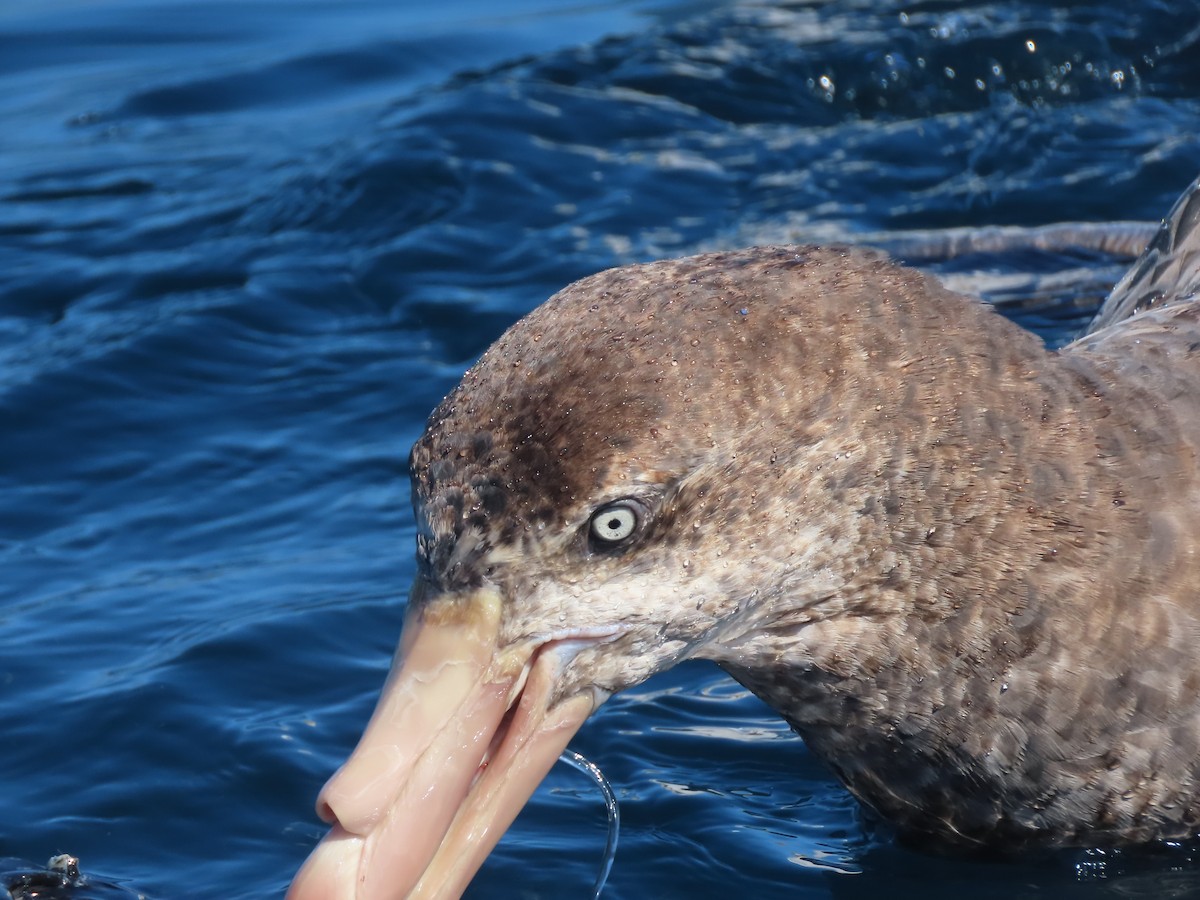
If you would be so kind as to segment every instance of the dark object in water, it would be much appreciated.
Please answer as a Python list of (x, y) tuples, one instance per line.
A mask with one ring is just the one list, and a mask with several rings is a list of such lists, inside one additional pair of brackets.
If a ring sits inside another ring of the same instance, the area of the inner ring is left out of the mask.
[(969, 854), (1058, 847), (1121, 847), (1200, 833), (1200, 341), (1198, 181), (1176, 206), (1167, 223), (1082, 337), (1056, 353), (984, 304), (869, 250), (766, 246), (610, 270), (567, 287), (502, 335), (433, 414), (411, 457), (419, 562), (396, 666), (356, 752), (322, 792), (318, 810), (334, 826), (292, 885), (293, 900), (456, 897), (576, 730), (607, 697), (687, 658), (711, 658), (779, 712), (853, 793), (911, 842)]
[(7, 892), (5, 900), (127, 900), (134, 898), (145, 900), (144, 896), (113, 882), (95, 879), (80, 872), (79, 859), (68, 854), (59, 854), (49, 860), (45, 868), (40, 868), (16, 859), (0, 859), (0, 883)]

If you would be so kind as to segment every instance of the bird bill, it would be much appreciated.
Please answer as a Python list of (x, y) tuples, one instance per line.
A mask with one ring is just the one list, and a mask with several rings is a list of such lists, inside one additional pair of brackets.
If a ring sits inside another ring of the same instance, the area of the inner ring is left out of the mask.
[(418, 583), (407, 614), (402, 641), (378, 705), (354, 753), (325, 786), (318, 801), (318, 814), (333, 826), (297, 874), (287, 900), (439, 900), (458, 897), (578, 729), (603, 698), (587, 693), (554, 702), (554, 687), (573, 648), (538, 642), (506, 647), (498, 645), (503, 597), (489, 587), (454, 595), (425, 596)]

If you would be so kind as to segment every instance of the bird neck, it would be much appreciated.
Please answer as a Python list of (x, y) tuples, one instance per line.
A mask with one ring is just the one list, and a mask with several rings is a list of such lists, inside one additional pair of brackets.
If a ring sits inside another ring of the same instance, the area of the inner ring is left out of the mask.
[(803, 448), (791, 463), (806, 476), (795, 483), (794, 504), (820, 525), (785, 569), (768, 552), (755, 563), (771, 574), (772, 588), (745, 600), (700, 655), (714, 659), (808, 735), (823, 727), (885, 731), (943, 701), (913, 697), (913, 684), (926, 684), (934, 694), (964, 684), (992, 693), (1021, 662), (1071, 640), (1081, 610), (1102, 629), (1106, 619), (1118, 618), (1120, 587), (1139, 577), (1137, 563), (1123, 559), (1117, 536), (1131, 534), (1130, 519), (1147, 514), (1124, 506), (1124, 497), (1139, 476), (1123, 458), (1096, 456), (1103, 430), (1123, 427), (1097, 416), (1097, 400), (1087, 379), (999, 318), (983, 316), (978, 330), (953, 330), (939, 347), (937, 333), (922, 334), (917, 355), (910, 344), (883, 348), (882, 357), (906, 373), (899, 383), (879, 361), (855, 374), (855, 391), (839, 400), (818, 441)]

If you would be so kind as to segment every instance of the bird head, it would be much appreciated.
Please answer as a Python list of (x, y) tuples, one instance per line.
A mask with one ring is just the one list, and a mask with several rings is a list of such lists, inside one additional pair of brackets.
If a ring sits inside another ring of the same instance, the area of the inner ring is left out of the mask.
[[(758, 249), (611, 270), (569, 286), (500, 337), (433, 413), (411, 456), (419, 567), (393, 669), (357, 750), (322, 790), (317, 810), (333, 827), (292, 884), (292, 900), (457, 897), (584, 720), (610, 696), (688, 657), (747, 654), (750, 642), (784, 617), (790, 628), (828, 616), (846, 561), (847, 536), (808, 517), (806, 510), (834, 494), (850, 505), (862, 487), (855, 411), (880, 409), (889, 399), (855, 378), (848, 362), (896, 339), (886, 319), (870, 313), (889, 303), (888, 283), (921, 277), (886, 265), (868, 252)], [(839, 330), (849, 317), (865, 321), (866, 339), (844, 341)]]

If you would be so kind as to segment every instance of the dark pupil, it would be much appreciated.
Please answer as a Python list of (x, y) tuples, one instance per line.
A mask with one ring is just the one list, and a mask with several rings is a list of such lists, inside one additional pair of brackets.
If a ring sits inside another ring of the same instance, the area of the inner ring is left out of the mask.
[(621, 520), (617, 517), (609, 519), (605, 526), (611, 531), (617, 531), (621, 526)]

